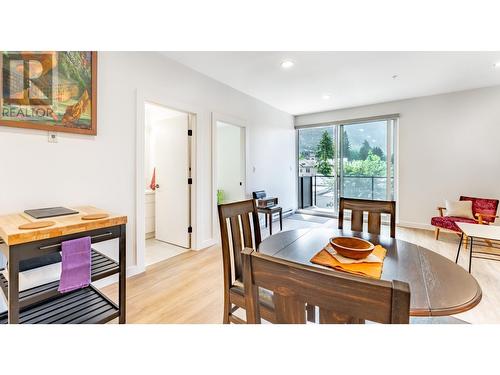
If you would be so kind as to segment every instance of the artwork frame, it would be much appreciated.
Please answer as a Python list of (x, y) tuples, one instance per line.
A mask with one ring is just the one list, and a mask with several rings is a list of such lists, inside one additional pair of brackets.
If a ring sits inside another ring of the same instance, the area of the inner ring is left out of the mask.
[[(16, 56), (24, 54), (31, 56), (37, 56), (53, 54), (60, 58), (70, 54), (81, 54), (85, 56), (90, 56), (91, 62), (84, 67), (87, 79), (90, 73), (90, 79), (78, 81), (78, 85), (74, 83), (76, 93), (70, 99), (74, 105), (66, 105), (62, 101), (58, 101), (54, 104), (67, 110), (65, 114), (57, 113), (54, 109), (50, 112), (53, 118), (48, 117), (48, 110), (44, 110), (52, 107), (40, 99), (30, 99), (29, 94), (17, 93), (18, 98), (21, 94), (21, 99), (9, 98), (10, 102), (20, 101), (13, 104), (7, 103), (5, 92), (9, 93), (9, 88), (4, 85), (10, 72), (2, 63), (11, 52), (1, 51), (0, 56), (0, 127), (11, 127), (80, 134), (93, 136), (97, 135), (97, 77), (98, 55), (97, 51), (66, 51), (26, 52), (12, 53)], [(56, 81), (51, 78), (50, 83), (50, 101), (51, 105), (57, 96), (58, 100), (60, 96), (52, 93), (55, 85), (51, 84)], [(21, 89), (25, 92), (32, 89), (25, 76)], [(70, 107), (76, 107), (81, 106), (73, 111), (78, 113), (77, 109), (81, 109), (78, 118), (72, 112), (68, 113)], [(42, 113), (47, 121), (43, 120), (41, 116), (24, 116), (33, 113)], [(28, 97), (29, 104), (20, 104), (23, 95)], [(12, 116), (17, 112), (22, 114), (21, 118)], [(28, 63), (24, 62), (26, 68), (34, 60), (28, 60)], [(82, 107), (85, 112), (84, 117), (81, 112)], [(60, 90), (58, 85), (55, 90)]]

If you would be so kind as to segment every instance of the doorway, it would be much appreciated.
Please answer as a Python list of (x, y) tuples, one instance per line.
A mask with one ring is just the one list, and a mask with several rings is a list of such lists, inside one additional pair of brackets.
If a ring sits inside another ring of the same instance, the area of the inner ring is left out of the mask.
[(217, 204), (243, 200), (246, 196), (246, 140), (245, 127), (222, 121), (216, 121), (216, 178)]
[(191, 150), (190, 132), (192, 119), (192, 114), (183, 112), (152, 103), (145, 102), (145, 151), (144, 160), (145, 182), (144, 190), (145, 216), (145, 267), (177, 255), (188, 250), (191, 246), (191, 174)]

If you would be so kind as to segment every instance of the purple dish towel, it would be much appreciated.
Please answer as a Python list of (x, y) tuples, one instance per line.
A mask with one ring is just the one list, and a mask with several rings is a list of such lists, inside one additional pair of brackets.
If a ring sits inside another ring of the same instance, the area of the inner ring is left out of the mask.
[(84, 237), (77, 239), (62, 242), (62, 268), (60, 281), (58, 291), (64, 293), (89, 286), (91, 279), (91, 237)]

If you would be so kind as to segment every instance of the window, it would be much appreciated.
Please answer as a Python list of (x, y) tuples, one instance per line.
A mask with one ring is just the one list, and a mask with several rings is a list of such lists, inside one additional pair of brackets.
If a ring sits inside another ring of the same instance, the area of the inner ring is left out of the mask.
[(396, 116), (371, 120), (348, 121), (318, 126), (312, 126), (298, 129), (298, 161), (300, 193), (312, 192), (312, 199), (308, 200), (299, 196), (299, 202), (310, 202), (310, 208), (337, 212), (339, 196), (345, 197), (378, 200), (395, 200), (394, 187), (395, 168), (394, 170)]

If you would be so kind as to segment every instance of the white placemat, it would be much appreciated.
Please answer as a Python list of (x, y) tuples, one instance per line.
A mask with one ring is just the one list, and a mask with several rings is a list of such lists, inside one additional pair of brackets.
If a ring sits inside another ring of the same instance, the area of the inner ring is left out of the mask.
[(382, 263), (382, 260), (378, 257), (372, 253), (367, 257), (359, 260), (344, 257), (336, 252), (331, 245), (327, 245), (326, 249), (331, 255), (335, 257), (338, 262), (345, 264), (366, 263)]

